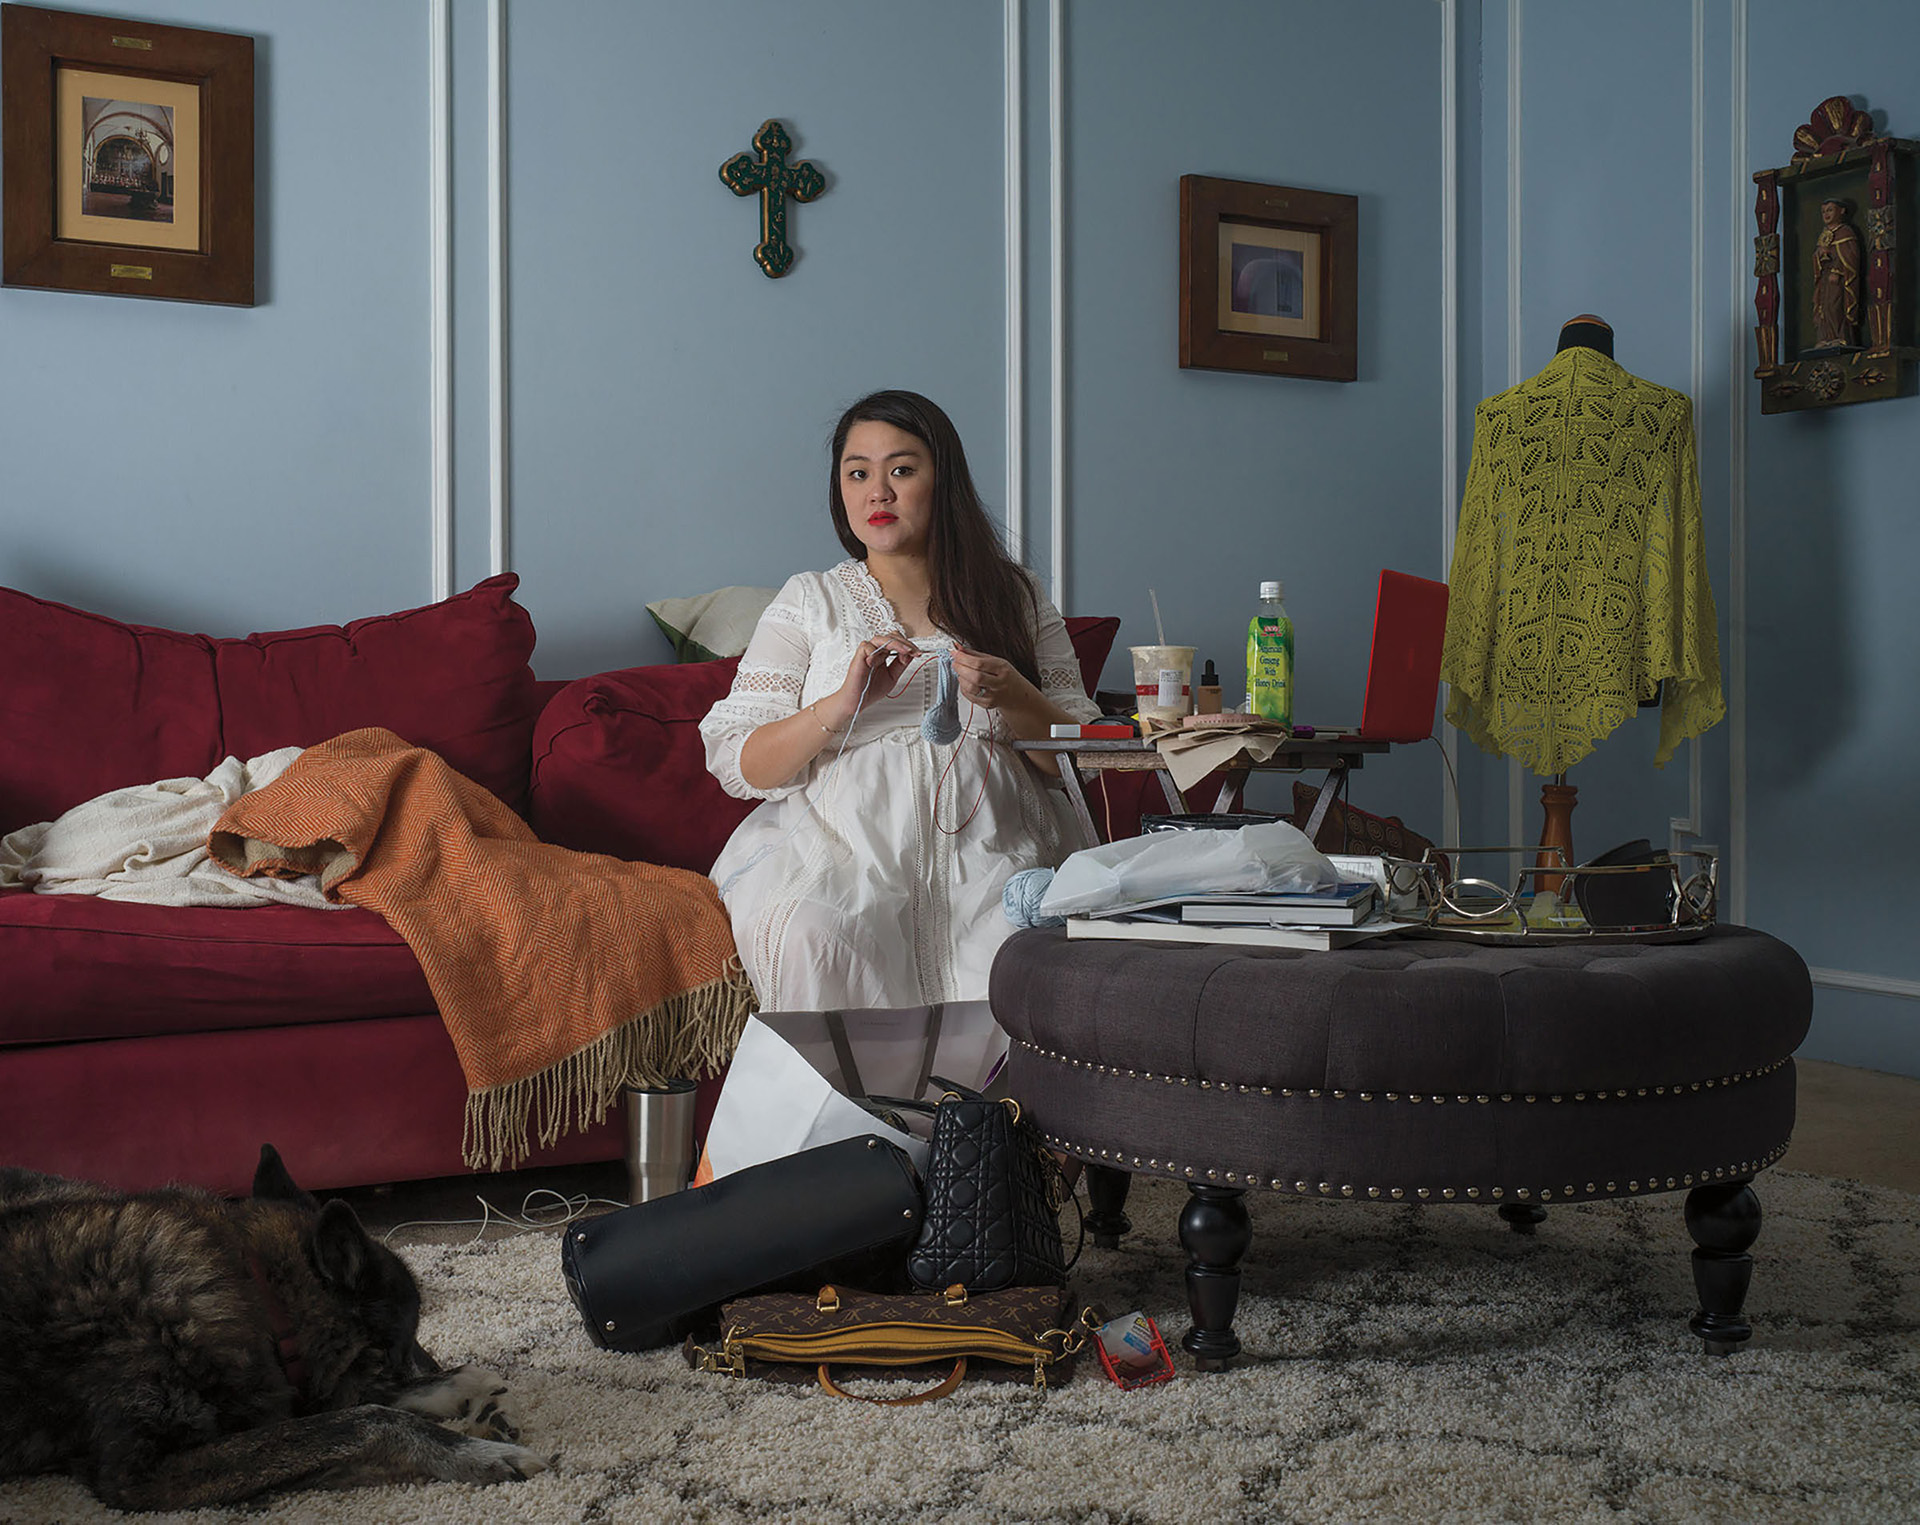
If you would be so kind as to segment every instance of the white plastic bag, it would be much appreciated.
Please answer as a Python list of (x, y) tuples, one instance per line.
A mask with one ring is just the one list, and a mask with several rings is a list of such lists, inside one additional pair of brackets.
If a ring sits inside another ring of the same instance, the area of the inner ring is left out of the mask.
[(763, 1012), (749, 1019), (729, 1066), (708, 1130), (695, 1184), (703, 1184), (743, 1168), (849, 1137), (875, 1134), (901, 1146), (924, 1171), (929, 1147), (924, 1140), (892, 1128), (850, 1098), (849, 1094), (920, 1098), (931, 1073), (970, 1087), (980, 1088), (1007, 1048), (1008, 1039), (984, 1000), (925, 1007), (817, 1012)]
[(1336, 868), (1297, 827), (1281, 820), (1231, 829), (1212, 828), (1153, 832), (1073, 853), (1058, 870), (1039, 909), (1044, 916), (1098, 913), (1124, 906), (1204, 893), (1301, 892), (1329, 889), (1340, 881)]

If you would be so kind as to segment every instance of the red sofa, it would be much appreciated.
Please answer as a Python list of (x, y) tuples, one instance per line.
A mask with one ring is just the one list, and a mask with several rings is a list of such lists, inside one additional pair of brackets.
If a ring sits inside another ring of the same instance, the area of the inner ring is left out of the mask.
[[(306, 1186), (326, 1188), (459, 1174), (465, 1083), (417, 961), (375, 913), (273, 906), (241, 910), (167, 907), (0, 890), (0, 1162), (134, 1189), (173, 1180), (244, 1192), (261, 1142), (276, 1143)], [(227, 754), (243, 758), (375, 724), (432, 749), (523, 813), (544, 841), (705, 872), (750, 803), (728, 797), (706, 771), (696, 724), (731, 681), (735, 661), (634, 667), (565, 683), (536, 680), (529, 664), (536, 635), (508, 574), (434, 605), (347, 624), (226, 639), (139, 627), (0, 588), (0, 836), (113, 788), (209, 772)], [(619, 1116), (536, 1155), (528, 1165), (620, 1158), (624, 1134)], [(1091, 692), (1119, 621), (1069, 620)]]

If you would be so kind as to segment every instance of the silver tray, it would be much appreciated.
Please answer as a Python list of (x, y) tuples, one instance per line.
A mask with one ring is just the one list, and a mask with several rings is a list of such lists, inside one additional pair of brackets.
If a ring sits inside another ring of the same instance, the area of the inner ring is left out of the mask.
[[(1387, 858), (1388, 919), (1407, 935), (1463, 940), (1499, 946), (1690, 942), (1706, 936), (1716, 923), (1717, 857), (1702, 850), (1661, 851), (1651, 863), (1601, 866), (1570, 864), (1561, 850), (1530, 846), (1442, 847), (1428, 850), (1421, 859)], [(1580, 907), (1580, 889), (1599, 876), (1645, 875), (1647, 896), (1665, 901), (1664, 918), (1629, 924), (1588, 922)], [(1509, 887), (1460, 870), (1465, 858), (1516, 854), (1529, 865), (1519, 869)], [(1550, 853), (1553, 860), (1543, 865), (1534, 860)]]

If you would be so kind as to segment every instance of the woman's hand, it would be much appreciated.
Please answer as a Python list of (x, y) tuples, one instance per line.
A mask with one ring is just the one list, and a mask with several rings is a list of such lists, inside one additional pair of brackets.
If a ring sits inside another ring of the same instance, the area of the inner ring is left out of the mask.
[(1013, 664), (1001, 658), (971, 651), (956, 643), (952, 649), (955, 674), (960, 697), (971, 702), (975, 707), (988, 710), (1025, 708), (1041, 698), (1038, 690)]
[(905, 670), (905, 662), (917, 654), (911, 643), (896, 634), (863, 641), (855, 651), (841, 688), (783, 718), (760, 725), (744, 740), (739, 756), (740, 774), (752, 788), (767, 790), (779, 788), (795, 780), (826, 748), (844, 746), (846, 731), (858, 713), (863, 698), (885, 691), (896, 681), (892, 675)]
[(843, 732), (854, 720), (865, 698), (870, 699), (884, 692), (909, 661), (918, 655), (916, 648), (902, 636), (890, 634), (865, 640), (856, 648), (841, 688), (815, 702), (814, 712), (822, 723)]
[[(1001, 738), (1033, 741), (1049, 738), (1052, 724), (1072, 721), (1074, 717), (1047, 699), (1046, 695), (1006, 659), (972, 651), (957, 644), (952, 648), (955, 676), (960, 697), (978, 708), (997, 713)], [(1043, 753), (1028, 753), (1025, 760), (1040, 774), (1057, 774), (1057, 757)]]

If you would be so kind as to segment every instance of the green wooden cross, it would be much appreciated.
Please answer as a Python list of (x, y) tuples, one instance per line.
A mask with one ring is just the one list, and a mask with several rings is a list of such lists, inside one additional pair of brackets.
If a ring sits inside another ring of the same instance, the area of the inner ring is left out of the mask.
[(793, 143), (778, 119), (768, 119), (754, 136), (753, 145), (762, 157), (759, 163), (744, 151), (731, 157), (719, 168), (720, 179), (739, 197), (759, 192), (761, 200), (761, 241), (754, 251), (754, 258), (769, 278), (781, 277), (791, 268), (795, 253), (786, 240), (786, 196), (803, 203), (816, 199), (825, 189), (825, 179), (813, 164), (801, 160), (789, 164), (785, 158)]

